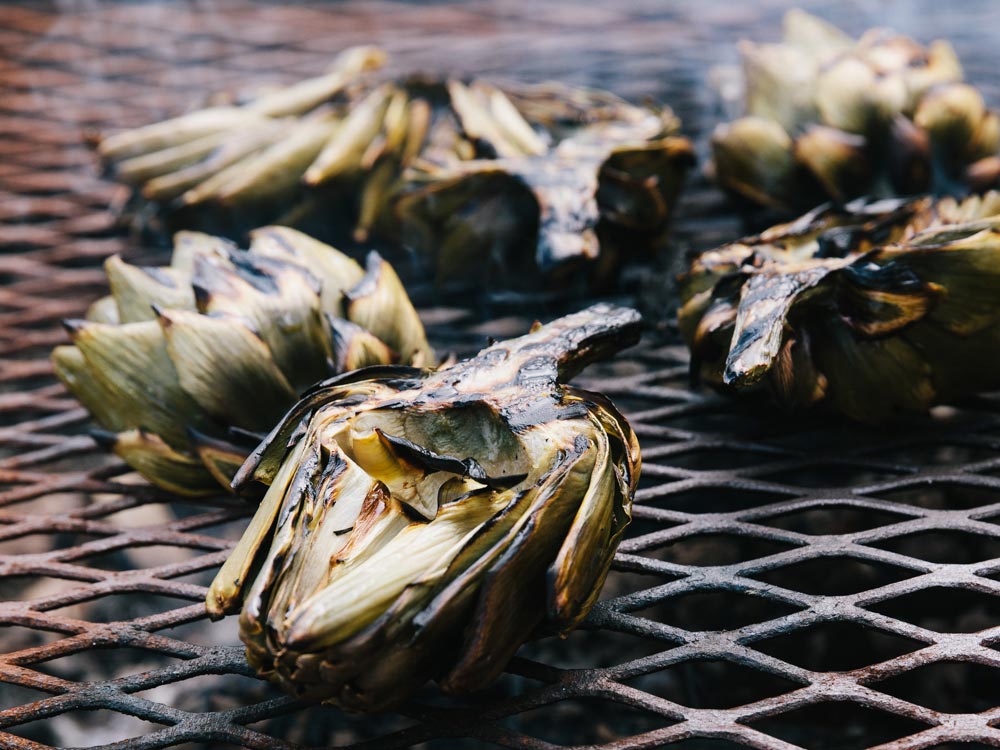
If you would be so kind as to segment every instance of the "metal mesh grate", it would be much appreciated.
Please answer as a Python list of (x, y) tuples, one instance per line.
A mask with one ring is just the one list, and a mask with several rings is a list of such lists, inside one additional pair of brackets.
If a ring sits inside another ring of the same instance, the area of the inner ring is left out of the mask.
[[(876, 433), (831, 420), (785, 421), (759, 408), (688, 390), (685, 355), (666, 326), (618, 361), (590, 369), (582, 383), (609, 393), (630, 416), (643, 444), (644, 468), (636, 517), (602, 598), (585, 627), (564, 640), (548, 639), (527, 645), (495, 689), (466, 699), (444, 699), (431, 686), (397, 716), (353, 717), (329, 707), (305, 707), (251, 677), (231, 620), (209, 625), (201, 607), (206, 585), (244, 524), (247, 508), (237, 499), (181, 504), (139, 482), (93, 447), (86, 415), (51, 377), (47, 351), (63, 339), (58, 319), (79, 314), (104, 288), (99, 262), (111, 252), (137, 253), (115, 227), (111, 209), (121, 192), (100, 178), (81, 133), (88, 128), (139, 124), (175, 111), (204, 91), (262, 78), (289, 79), (319, 70), (338, 48), (364, 39), (384, 43), (406, 64), (533, 77), (555, 75), (632, 94), (659, 94), (676, 106), (695, 135), (712, 114), (704, 92), (707, 63), (734, 58), (730, 42), (753, 26), (774, 28), (782, 3), (735, 9), (721, 0), (668, 11), (651, 2), (627, 9), (530, 4), (267, 6), (222, 0), (214, 5), (4, 5), (0, 19), (0, 615), (0, 747), (66, 746), (276, 748), (325, 745), (444, 748), (585, 746), (722, 750), (734, 748), (938, 748), (1000, 746), (1000, 589), (1000, 407), (989, 397)], [(922, 37), (953, 35), (971, 76), (996, 100), (995, 41), (988, 2), (970, 2), (949, 16), (923, 1), (885, 20)], [(521, 332), (530, 320), (515, 314), (483, 322), (457, 305), (446, 310), (425, 298), (432, 335), (443, 348), (474, 349), (485, 337)], [(740, 232), (740, 224), (706, 186), (697, 184), (686, 199), (677, 244), (707, 246)], [(812, 4), (857, 32), (877, 20), (851, 9)]]

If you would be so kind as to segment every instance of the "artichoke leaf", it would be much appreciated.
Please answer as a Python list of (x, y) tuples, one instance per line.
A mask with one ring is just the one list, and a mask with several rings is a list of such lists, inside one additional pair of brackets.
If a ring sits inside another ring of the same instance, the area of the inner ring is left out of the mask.
[[(269, 539), (285, 499), (285, 494), (297, 468), (296, 463), (288, 462), (280, 468), (245, 531), (210, 586), (206, 601), (207, 612), (214, 619), (238, 610), (243, 602), (244, 589), (253, 570), (258, 567), (271, 550), (264, 543)], [(299, 458), (305, 450), (305, 445), (300, 443), (292, 451), (292, 456)]]
[(130, 427), (143, 429), (159, 436), (171, 447), (184, 448), (188, 447), (187, 426), (209, 433), (214, 431), (211, 422), (182, 387), (167, 350), (165, 338), (157, 321), (144, 321), (116, 326), (90, 322), (72, 324), (71, 338), (82, 354), (89, 372), (102, 390), (121, 405), (118, 411)]
[(216, 494), (220, 491), (218, 484), (213, 476), (197, 458), (173, 449), (158, 436), (136, 428), (114, 435), (98, 432), (94, 435), (99, 441), (107, 443), (113, 452), (142, 474), (159, 478), (158, 483), (162, 488), (183, 496), (200, 496)]
[(289, 261), (300, 265), (307, 269), (315, 269), (317, 277), (322, 279), (321, 295), (323, 308), (328, 314), (339, 317), (343, 315), (342, 304), (345, 292), (360, 282), (366, 273), (356, 261), (333, 247), (289, 227), (269, 226), (254, 230), (251, 235), (250, 253)]
[(104, 267), (118, 311), (117, 322), (126, 323), (155, 320), (154, 307), (194, 310), (195, 306), (194, 296), (185, 272), (172, 268), (143, 267), (130, 265), (116, 255), (106, 259)]
[(433, 361), (433, 355), (417, 313), (394, 269), (374, 251), (368, 254), (365, 276), (351, 289), (347, 292), (346, 317), (369, 331), (388, 345), (405, 361), (411, 361), (418, 365), (430, 365)]
[(571, 448), (557, 464), (559, 471), (548, 478), (506, 549), (486, 573), (476, 608), (471, 617), (472, 626), (456, 664), (440, 682), (445, 691), (464, 692), (480, 688), (495, 679), (517, 649), (541, 621), (546, 610), (545, 569), (569, 528), (581, 497), (589, 485), (597, 456), (597, 448), (585, 437), (579, 434)]
[(159, 320), (165, 335), (167, 350), (178, 374), (180, 385), (203, 410), (222, 422), (253, 431), (262, 420), (271, 423), (281, 418), (288, 403), (294, 400), (295, 392), (273, 360), (269, 349), (261, 339), (242, 322), (232, 318), (215, 318), (184, 310), (161, 310)]

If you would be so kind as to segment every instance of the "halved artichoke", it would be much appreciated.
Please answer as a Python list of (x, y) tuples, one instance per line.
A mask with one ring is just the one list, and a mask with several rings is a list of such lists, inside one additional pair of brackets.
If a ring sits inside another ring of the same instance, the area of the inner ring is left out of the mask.
[(636, 342), (640, 318), (634, 310), (598, 305), (483, 350), (475, 357), (440, 371), (381, 366), (334, 378), (312, 389), (261, 444), (235, 478), (237, 488), (255, 479), (271, 485), (248, 529), (213, 583), (206, 604), (213, 617), (241, 609), (240, 630), (251, 665), (294, 695), (332, 702), (354, 710), (378, 711), (395, 705), (433, 677), (448, 691), (463, 692), (486, 685), (497, 676), (520, 645), (540, 627), (564, 633), (579, 622), (595, 603), (629, 516), (641, 461), (637, 441), (627, 422), (605, 397), (562, 384), (587, 364)]
[(821, 207), (792, 222), (699, 255), (681, 278), (680, 328), (692, 352), (692, 372), (712, 385), (744, 391), (767, 388), (782, 406), (795, 410), (822, 402), (858, 420), (875, 423), (900, 412), (925, 411), (929, 406), (1000, 386), (1000, 192), (990, 192), (979, 198), (856, 201), (841, 208)]
[(820, 19), (794, 9), (786, 15), (782, 44), (742, 43), (745, 117), (718, 126), (712, 138), (714, 176), (722, 187), (750, 201), (785, 212), (808, 209), (825, 200), (845, 201), (865, 194), (886, 197), (931, 192), (956, 195), (996, 186), (1000, 173), (1000, 115), (986, 108), (979, 90), (962, 82), (962, 68), (950, 43), (938, 39), (925, 48), (910, 39), (882, 29), (872, 29), (856, 41)]
[(287, 227), (266, 227), (255, 231), (248, 251), (242, 251), (225, 239), (192, 232), (177, 233), (170, 267), (134, 267), (114, 255), (104, 263), (112, 293), (92, 306), (85, 320), (66, 321), (74, 345), (56, 347), (52, 359), (57, 375), (109, 433), (98, 433), (115, 453), (157, 486), (182, 494), (195, 496), (225, 489), (257, 440), (251, 436), (266, 434), (296, 400), (300, 392), (320, 379), (368, 365), (398, 363), (434, 364), (421, 322), (393, 268), (373, 252), (365, 268), (333, 248)]
[(499, 86), (483, 81), (436, 80), (416, 77), (387, 81), (370, 74), (386, 57), (378, 48), (360, 47), (344, 51), (326, 75), (230, 105), (213, 107), (105, 138), (98, 148), (118, 176), (163, 210), (174, 228), (200, 227), (237, 237), (248, 220), (294, 225), (336, 242), (365, 241), (373, 234), (421, 252), (438, 279), (535, 287), (583, 269), (598, 283), (606, 281), (624, 254), (651, 252), (661, 240), (684, 175), (694, 158), (690, 142), (676, 135), (680, 123), (670, 110), (634, 106), (609, 94), (548, 84), (534, 87)]

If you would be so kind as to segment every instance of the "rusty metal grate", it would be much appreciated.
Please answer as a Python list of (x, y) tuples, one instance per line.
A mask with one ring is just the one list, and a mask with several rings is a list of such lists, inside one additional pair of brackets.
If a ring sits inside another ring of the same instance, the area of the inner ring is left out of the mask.
[[(589, 746), (626, 748), (855, 750), (1000, 746), (1000, 504), (1000, 401), (987, 397), (876, 433), (819, 418), (789, 423), (756, 406), (740, 406), (687, 388), (685, 355), (666, 324), (625, 357), (587, 372), (584, 385), (609, 392), (631, 417), (643, 444), (645, 464), (636, 517), (600, 603), (584, 628), (565, 639), (529, 643), (494, 690), (464, 700), (446, 699), (430, 688), (397, 716), (354, 717), (328, 707), (305, 707), (251, 677), (231, 622), (208, 624), (201, 603), (206, 585), (244, 524), (247, 510), (237, 499), (181, 504), (139, 483), (93, 447), (85, 414), (51, 377), (47, 351), (63, 338), (57, 320), (77, 314), (103, 290), (99, 262), (111, 252), (137, 253), (136, 244), (116, 229), (111, 210), (120, 192), (99, 176), (81, 133), (89, 128), (138, 124), (174, 111), (204, 91), (260, 78), (289, 78), (318, 70), (335, 50), (362, 39), (383, 42), (408, 64), (591, 82), (629, 94), (658, 93), (678, 108), (693, 134), (702, 136), (712, 114), (704, 87), (708, 63), (733, 58), (730, 43), (750, 26), (773, 27), (785, 4), (773, 2), (738, 8), (720, 0), (669, 10), (650, 0), (621, 10), (600, 5), (342, 3), (333, 8), (221, 0), (213, 4), (13, 4), (0, 7), (0, 641), (0, 747), (101, 746), (152, 748), (352, 746), (445, 748)], [(952, 35), (973, 79), (996, 101), (996, 33), (988, 0), (975, 0), (949, 12), (939, 3), (895, 4), (887, 21), (918, 36)], [(436, 343), (461, 350), (525, 328), (524, 311), (446, 309), (428, 295), (426, 312)], [(708, 187), (696, 184), (684, 202), (677, 244), (707, 246), (740, 232), (740, 225)], [(877, 21), (878, 6), (807, 3), (856, 31)], [(650, 282), (638, 293), (648, 308), (670, 309)]]

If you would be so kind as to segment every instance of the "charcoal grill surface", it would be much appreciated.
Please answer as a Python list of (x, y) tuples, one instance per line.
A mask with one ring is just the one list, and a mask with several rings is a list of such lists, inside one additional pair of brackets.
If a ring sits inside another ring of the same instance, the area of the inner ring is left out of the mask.
[[(774, 39), (785, 3), (599, 3), (361, 3), (274, 5), (222, 0), (155, 4), (75, 2), (0, 5), (0, 587), (0, 748), (58, 746), (287, 748), (313, 746), (460, 748), (585, 746), (615, 748), (887, 750), (1000, 746), (1000, 532), (1000, 420), (997, 399), (986, 397), (878, 432), (818, 418), (789, 422), (757, 408), (688, 389), (686, 355), (665, 323), (652, 327), (643, 345), (579, 378), (582, 385), (608, 392), (630, 417), (643, 444), (644, 468), (634, 524), (618, 555), (602, 600), (580, 632), (527, 645), (495, 688), (481, 695), (451, 700), (429, 688), (397, 715), (367, 718), (298, 703), (254, 678), (246, 665), (231, 620), (209, 624), (202, 608), (205, 587), (245, 523), (248, 508), (236, 499), (179, 503), (135, 480), (93, 445), (86, 414), (53, 378), (47, 359), (50, 347), (65, 340), (58, 320), (79, 315), (105, 289), (100, 263), (109, 253), (163, 260), (115, 226), (113, 207), (122, 201), (121, 189), (101, 177), (85, 138), (89, 131), (143, 124), (174, 113), (214, 89), (313, 75), (347, 44), (374, 42), (388, 46), (400, 68), (566, 80), (669, 101), (701, 147), (716, 113), (706, 83), (710, 64), (736, 61), (732, 42), (744, 35)], [(884, 22), (924, 40), (948, 35), (989, 102), (1000, 104), (1000, 42), (994, 2), (871, 2), (802, 4), (854, 32)], [(435, 343), (444, 350), (473, 351), (488, 337), (521, 333), (534, 317), (562, 310), (443, 298), (416, 288)], [(674, 248), (707, 247), (741, 233), (741, 222), (711, 188), (696, 178), (679, 211)], [(652, 313), (669, 310), (669, 298), (648, 281), (638, 295)]]

